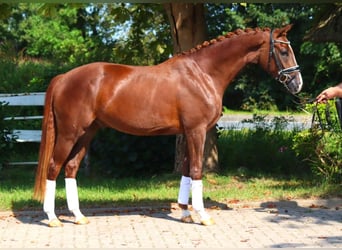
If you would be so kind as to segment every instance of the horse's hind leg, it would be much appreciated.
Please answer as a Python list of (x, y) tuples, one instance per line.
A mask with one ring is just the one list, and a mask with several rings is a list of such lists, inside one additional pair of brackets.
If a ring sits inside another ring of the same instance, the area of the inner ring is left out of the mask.
[[(67, 202), (68, 208), (73, 214), (75, 218), (75, 224), (81, 225), (89, 223), (88, 219), (81, 213), (79, 206), (79, 201), (77, 185), (76, 177), (69, 176), (69, 178), (66, 174), (65, 179), (65, 185)], [(82, 149), (74, 158), (67, 163), (66, 168), (73, 168), (77, 163), (77, 169), (81, 160), (85, 154)]]
[(79, 200), (77, 187), (76, 176), (78, 170), (80, 165), (80, 163), (87, 151), (91, 140), (97, 131), (97, 127), (94, 125), (93, 127), (89, 128), (87, 132), (80, 138), (74, 147), (71, 153), (65, 166), (65, 181), (66, 193), (68, 209), (72, 212), (75, 217), (75, 224), (81, 225), (88, 224), (89, 220), (81, 213), (79, 206)]
[(48, 226), (51, 227), (58, 227), (62, 226), (62, 224), (55, 214), (55, 196), (56, 184), (56, 180), (48, 180), (47, 178), (46, 183), (46, 189), (45, 194), (43, 207), (43, 211), (47, 214), (48, 218)]
[(56, 180), (64, 163), (68, 156), (74, 144), (71, 140), (65, 140), (64, 137), (58, 136), (56, 142), (53, 155), (48, 169), (48, 173), (44, 200), (43, 209), (47, 215), (49, 220), (48, 225), (50, 227), (58, 227), (62, 226), (62, 224), (57, 217), (55, 213), (55, 200)]
[[(79, 163), (83, 157), (86, 152), (86, 148), (91, 140), (91, 136), (96, 132), (93, 128), (92, 133), (88, 133), (88, 136), (84, 136), (78, 139), (75, 131), (75, 136), (71, 136), (71, 133), (63, 134), (64, 133), (59, 133), (56, 138), (56, 142), (54, 148), (54, 152), (49, 165), (47, 178), (47, 182), (44, 200), (43, 208), (48, 217), (49, 223), (47, 224), (51, 227), (58, 227), (62, 226), (62, 224), (57, 217), (55, 213), (55, 200), (56, 180), (58, 176), (63, 165), (66, 163), (66, 178), (76, 179), (75, 178), (78, 168)], [(75, 179), (70, 181), (66, 181), (67, 191), (67, 196), (71, 197), (75, 197), (75, 190), (77, 195), (77, 187), (75, 188)], [(70, 198), (72, 200), (77, 200), (78, 205), (78, 199)], [(72, 205), (74, 203), (71, 203), (71, 207), (74, 208)], [(71, 129), (65, 131), (73, 131)], [(76, 210), (76, 214), (80, 217)], [(79, 141), (78, 145), (76, 142)], [(78, 146), (74, 146), (77, 144)]]

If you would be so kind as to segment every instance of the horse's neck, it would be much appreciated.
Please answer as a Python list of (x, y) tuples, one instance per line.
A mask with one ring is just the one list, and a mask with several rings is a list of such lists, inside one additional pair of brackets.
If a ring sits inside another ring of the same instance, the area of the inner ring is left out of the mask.
[(226, 38), (222, 41), (202, 49), (192, 54), (194, 59), (204, 72), (211, 76), (217, 87), (221, 89), (222, 94), (233, 79), (239, 72), (243, 68), (249, 63), (254, 62), (260, 54), (259, 50), (264, 40), (263, 32), (258, 32), (253, 34), (249, 34), (245, 33), (231, 38)]

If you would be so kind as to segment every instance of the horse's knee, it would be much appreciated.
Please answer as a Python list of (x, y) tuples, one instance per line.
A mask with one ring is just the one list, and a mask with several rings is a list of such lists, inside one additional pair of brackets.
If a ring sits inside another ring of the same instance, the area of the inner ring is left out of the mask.
[(202, 170), (199, 168), (191, 168), (190, 171), (190, 176), (192, 180), (201, 180), (202, 178)]

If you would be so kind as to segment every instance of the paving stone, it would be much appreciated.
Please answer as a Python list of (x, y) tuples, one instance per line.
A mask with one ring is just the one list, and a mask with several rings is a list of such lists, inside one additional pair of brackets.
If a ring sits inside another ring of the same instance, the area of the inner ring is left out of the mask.
[(307, 200), (283, 202), (261, 202), (229, 205), (229, 208), (207, 209), (217, 223), (212, 226), (203, 226), (199, 224), (198, 218), (194, 215), (195, 223), (185, 224), (179, 221), (181, 211), (174, 206), (159, 208), (116, 208), (86, 209), (82, 211), (90, 220), (90, 224), (81, 226), (73, 224), (73, 219), (67, 211), (56, 211), (65, 225), (61, 228), (47, 228), (47, 218), (41, 211), (0, 212), (0, 248), (155, 248), (159, 249), (166, 248), (342, 248), (342, 200), (336, 199), (334, 200)]

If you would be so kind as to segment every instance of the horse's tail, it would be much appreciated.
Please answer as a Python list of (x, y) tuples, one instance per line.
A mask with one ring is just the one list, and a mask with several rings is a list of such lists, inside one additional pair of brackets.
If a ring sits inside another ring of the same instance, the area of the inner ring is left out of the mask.
[(34, 191), (33, 198), (41, 202), (43, 202), (45, 196), (47, 175), (48, 175), (48, 170), (52, 155), (55, 142), (55, 122), (53, 108), (53, 94), (54, 84), (57, 80), (57, 77), (52, 80), (50, 85), (46, 92), (45, 100), (44, 115), (42, 125), (42, 134), (40, 147), (39, 154), (39, 158), (38, 165), (36, 173)]

